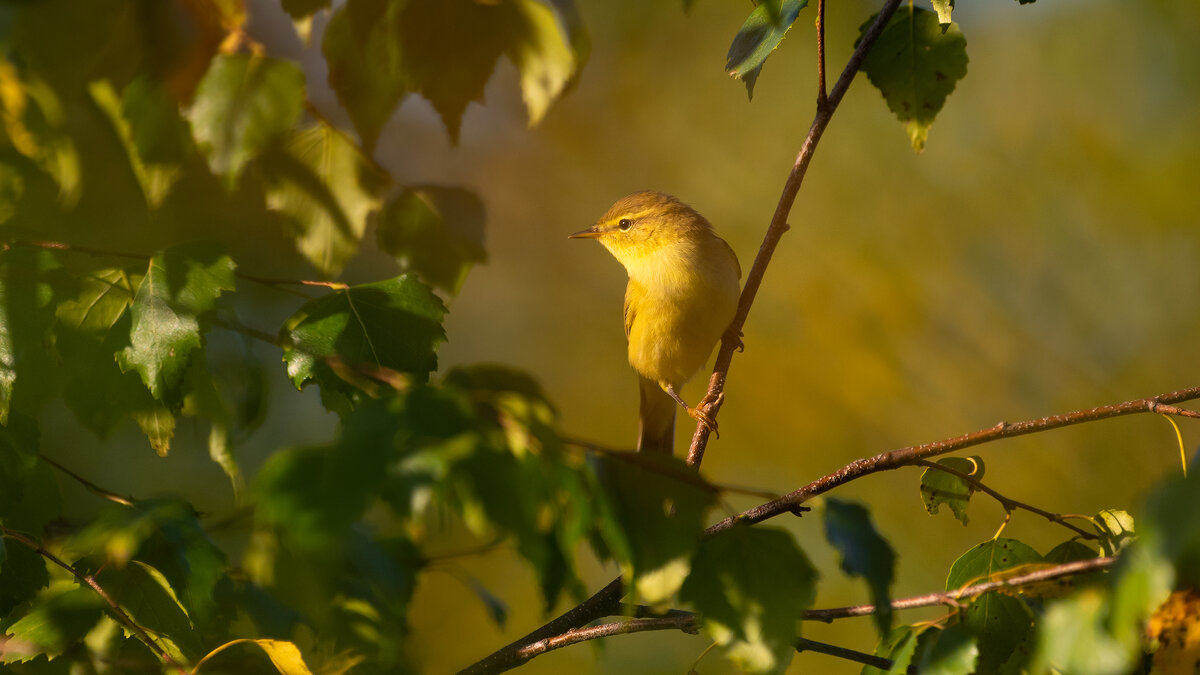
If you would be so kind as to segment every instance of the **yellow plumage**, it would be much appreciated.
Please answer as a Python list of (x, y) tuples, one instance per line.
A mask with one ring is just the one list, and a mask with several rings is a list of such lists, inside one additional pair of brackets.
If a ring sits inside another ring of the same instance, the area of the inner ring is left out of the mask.
[(630, 280), (625, 294), (624, 319), (630, 364), (639, 375), (641, 392), (639, 450), (672, 452), (676, 401), (691, 414), (711, 425), (703, 413), (688, 407), (678, 395), (678, 390), (701, 367), (732, 320), (739, 296), (740, 269), (735, 253), (700, 214), (671, 195), (655, 192), (639, 192), (618, 200), (593, 227), (570, 236), (577, 238), (597, 238), (626, 269)]

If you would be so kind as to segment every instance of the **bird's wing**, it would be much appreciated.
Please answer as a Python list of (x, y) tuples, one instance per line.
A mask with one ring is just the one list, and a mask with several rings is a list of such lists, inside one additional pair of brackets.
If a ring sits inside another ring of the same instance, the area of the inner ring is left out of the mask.
[(628, 338), (637, 314), (636, 307), (640, 299), (645, 295), (645, 289), (631, 280), (627, 287), (625, 296), (623, 309), (624, 321), (624, 329), (626, 337)]
[(739, 280), (742, 278), (742, 270), (736, 254), (732, 248), (724, 239), (717, 237), (717, 238), (721, 243), (729, 254), (735, 265), (737, 272), (737, 276)]

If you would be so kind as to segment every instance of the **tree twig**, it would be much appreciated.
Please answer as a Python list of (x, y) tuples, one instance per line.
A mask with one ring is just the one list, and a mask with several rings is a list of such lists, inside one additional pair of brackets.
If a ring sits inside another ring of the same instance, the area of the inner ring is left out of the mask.
[(43, 454), (39, 453), (39, 458), (66, 475), (78, 482), (86, 489), (96, 495), (110, 501), (127, 506), (134, 506), (135, 502), (134, 498), (130, 496), (121, 496), (90, 481), (47, 456)]
[[(960, 589), (893, 600), (891, 606), (893, 610), (900, 610), (943, 605), (957, 607), (961, 600), (974, 598), (989, 592), (1005, 589), (1014, 590), (1027, 586), (1109, 568), (1118, 562), (1116, 557), (1101, 557), (1055, 565), (1018, 576), (976, 584)], [(876, 605), (859, 605), (835, 608), (807, 610), (803, 619), (829, 622), (837, 619), (866, 616), (876, 613)]]
[(1038, 515), (1073, 531), (1081, 537), (1089, 539), (1099, 539), (1098, 535), (1093, 532), (1089, 532), (1070, 523), (1060, 514), (1050, 512), (1005, 496), (972, 476), (957, 470), (951, 467), (924, 459), (918, 459), (912, 464), (943, 472), (954, 476), (967, 483), (974, 489), (984, 493), (996, 499), (1009, 514), (1016, 509), (1022, 509)]
[[(735, 316), (722, 341), (704, 400), (709, 402), (706, 412), (714, 419), (720, 407), (721, 397), (734, 351), (742, 344), (739, 337), (764, 276), (766, 268), (782, 236), (790, 227), (787, 220), (817, 145), (838, 106), (858, 71), (867, 52), (877, 39), (900, 4), (900, 0), (887, 0), (874, 22), (861, 39), (823, 105), (818, 105), (815, 116), (783, 188), (782, 193), (757, 255), (744, 284)], [(710, 433), (709, 427), (698, 422), (690, 445), (687, 460), (690, 465), (698, 468), (702, 461)]]
[(0, 526), (0, 535), (17, 542), (70, 573), (78, 580), (91, 588), (108, 606), (110, 610), (120, 623), (134, 633), (149, 647), (153, 650), (162, 662), (182, 675), (189, 675), (184, 665), (175, 660), (169, 652), (152, 639), (150, 635), (125, 612), (99, 584), (93, 576), (85, 574), (61, 559), (32, 539), (16, 531)]
[(710, 534), (723, 530), (740, 521), (755, 523), (789, 512), (813, 497), (863, 476), (912, 464), (918, 460), (985, 443), (1073, 425), (1141, 413), (1160, 413), (1163, 408), (1184, 401), (1200, 398), (1200, 387), (1191, 387), (1156, 396), (1013, 423), (1001, 422), (986, 429), (939, 441), (897, 449), (859, 460), (793, 491), (777, 500), (770, 501), (715, 524), (706, 531)]

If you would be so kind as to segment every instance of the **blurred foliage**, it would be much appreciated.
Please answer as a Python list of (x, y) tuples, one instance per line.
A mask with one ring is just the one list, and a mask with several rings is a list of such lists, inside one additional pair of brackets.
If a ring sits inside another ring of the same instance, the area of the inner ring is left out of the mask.
[[(1190, 29), (1200, 25), (1195, 9), (1156, 3), (1132, 18), (1106, 4), (1072, 18), (1040, 7), (1045, 24), (1004, 43), (1009, 20), (999, 9), (956, 8), (955, 18), (972, 21), (972, 79), (966, 79), (966, 41), (949, 10), (901, 8), (863, 66), (916, 149), (928, 148), (919, 164), (894, 145), (877, 92), (854, 88), (825, 142), (831, 164), (809, 176), (799, 217), (805, 259), (782, 249), (746, 330), (749, 353), (737, 362), (723, 425), (739, 452), (716, 446), (704, 477), (677, 459), (629, 454), (566, 438), (564, 427), (610, 442), (632, 437), (632, 390), (616, 390), (621, 360), (615, 295), (603, 313), (583, 298), (592, 283), (615, 294), (619, 279), (601, 263), (550, 244), (614, 194), (652, 186), (703, 198), (699, 206), (741, 251), (765, 220), (781, 171), (801, 134), (809, 97), (781, 78), (760, 83), (769, 56), (772, 77), (812, 71), (789, 60), (784, 36), (808, 40), (803, 1), (629, 7), (567, 0), (37, 0), (0, 6), (0, 672), (360, 673), (445, 670), (465, 666), (619, 570), (631, 581), (632, 601), (699, 612), (699, 626), (737, 669), (782, 673), (795, 658), (803, 610), (864, 592), (844, 577), (861, 577), (874, 604), (913, 589), (929, 590), (949, 566), (948, 590), (1100, 555), (1120, 555), (1114, 570), (1075, 579), (1057, 590), (1008, 588), (981, 596), (932, 621), (876, 613), (874, 631), (850, 625), (842, 640), (892, 660), (892, 672), (1128, 672), (1151, 658), (1165, 673), (1195, 668), (1196, 477), (1155, 480), (1170, 465), (1150, 458), (1151, 430), (1072, 437), (1060, 463), (1019, 452), (1016, 464), (989, 455), (989, 485), (1033, 491), (1025, 477), (1045, 473), (1047, 507), (1095, 513), (1089, 522), (1101, 553), (1079, 540), (1030, 530), (1028, 542), (995, 534), (951, 563), (947, 546), (965, 548), (917, 511), (894, 507), (898, 492), (933, 512), (945, 503), (963, 525), (971, 486), (947, 472), (825, 501), (820, 511), (829, 547), (806, 521), (752, 526), (743, 522), (704, 537), (741, 492), (725, 484), (788, 489), (893, 442), (917, 442), (980, 421), (978, 416), (1055, 411), (1085, 391), (1090, 402), (1194, 383), (1196, 370), (1163, 357), (1195, 342), (1194, 284), (1175, 282), (1200, 256), (1191, 230), (1198, 209), (1190, 170), (1200, 151), (1189, 114), (1200, 94)], [(651, 635), (652, 648), (623, 657), (624, 639), (599, 656), (575, 649), (537, 659), (527, 670), (583, 660), (599, 671), (630, 658), (631, 670), (678, 669), (704, 647), (684, 635)], [(856, 4), (828, 8), (831, 74), (871, 9)], [(1071, 40), (1104, 35), (1117, 52), (1105, 68), (1075, 55), (1055, 23), (1077, 20)], [(1104, 473), (1091, 456), (1116, 445), (1139, 470)], [(1131, 81), (1140, 92), (1095, 105), (1089, 97)], [(759, 98), (747, 109), (719, 70), (722, 45), (726, 73)], [(941, 462), (980, 480), (981, 459), (947, 458)], [(1050, 62), (1070, 70), (1070, 87), (1042, 79)], [(782, 449), (801, 444), (823, 449), (798, 464)], [(994, 104), (1024, 95), (1028, 113)], [(971, 113), (947, 118), (947, 95)], [(826, 639), (825, 627), (804, 624), (805, 637)]]

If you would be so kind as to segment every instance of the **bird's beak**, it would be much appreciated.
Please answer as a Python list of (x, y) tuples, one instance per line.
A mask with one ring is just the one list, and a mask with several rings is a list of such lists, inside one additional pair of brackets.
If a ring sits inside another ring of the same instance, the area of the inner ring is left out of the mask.
[(594, 226), (592, 227), (569, 235), (569, 238), (575, 238), (579, 239), (584, 238), (599, 238), (603, 233)]

